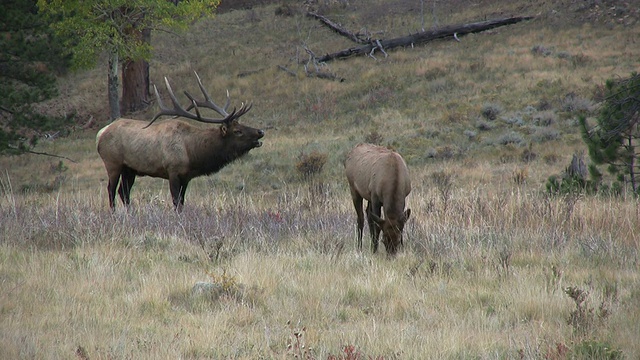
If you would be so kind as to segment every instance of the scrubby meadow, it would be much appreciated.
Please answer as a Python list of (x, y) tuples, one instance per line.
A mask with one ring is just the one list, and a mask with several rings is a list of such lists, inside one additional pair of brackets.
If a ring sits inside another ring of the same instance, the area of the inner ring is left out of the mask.
[[(185, 34), (154, 33), (151, 79), (158, 84), (167, 75), (175, 92), (197, 92), (194, 69), (219, 102), (228, 88), (234, 102), (251, 101), (255, 105), (241, 121), (266, 130), (263, 146), (214, 175), (194, 180), (187, 191), (184, 212), (174, 213), (166, 180), (138, 178), (128, 212), (118, 203), (114, 214), (108, 210), (105, 170), (95, 150), (95, 132), (108, 121), (105, 66), (60, 78), (61, 96), (42, 106), (50, 111), (77, 113), (78, 128), (67, 137), (41, 141), (35, 150), (66, 157), (58, 158), (32, 154), (0, 158), (0, 359), (69, 359), (222, 359), (563, 359), (567, 358), (634, 359), (640, 357), (640, 205), (633, 195), (548, 194), (545, 184), (551, 175), (561, 176), (575, 155), (589, 162), (577, 125), (578, 116), (596, 117), (605, 79), (623, 77), (638, 69), (640, 24), (636, 2), (526, 2), (478, 1), (427, 2), (423, 17), (419, 1), (320, 2), (323, 14), (355, 32), (365, 30), (381, 38), (403, 36), (430, 27), (517, 15), (535, 15), (533, 20), (454, 40), (443, 40), (382, 54), (319, 64), (317, 70), (345, 79), (338, 81), (306, 76), (304, 65), (315, 71), (305, 47), (319, 55), (355, 46), (303, 13), (297, 2), (283, 2), (227, 11), (197, 23)], [(342, 165), (346, 151), (363, 140), (389, 146), (404, 155), (412, 175), (413, 190), (407, 201), (413, 213), (405, 229), (405, 249), (395, 258), (370, 253), (368, 233), (362, 253), (355, 249), (355, 218)], [(156, 107), (131, 117), (150, 120)]]

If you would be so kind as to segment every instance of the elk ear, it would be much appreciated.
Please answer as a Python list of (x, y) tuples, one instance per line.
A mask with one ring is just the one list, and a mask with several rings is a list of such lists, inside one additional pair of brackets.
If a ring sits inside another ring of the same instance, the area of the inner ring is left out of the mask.
[(404, 213), (404, 218), (406, 222), (409, 218), (411, 214), (411, 209), (407, 209)]
[(222, 124), (220, 127), (220, 130), (223, 138), (224, 137), (228, 134), (227, 133), (228, 128), (226, 124)]

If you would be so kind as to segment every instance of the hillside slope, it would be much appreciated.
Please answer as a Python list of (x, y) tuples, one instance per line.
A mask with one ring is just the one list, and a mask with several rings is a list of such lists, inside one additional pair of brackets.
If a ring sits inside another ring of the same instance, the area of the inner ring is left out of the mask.
[[(200, 74), (212, 93), (221, 97), (228, 88), (236, 102), (250, 100), (255, 106), (243, 121), (266, 128), (265, 146), (250, 165), (234, 166), (241, 179), (257, 168), (265, 174), (255, 185), (270, 188), (284, 181), (295, 181), (290, 172), (300, 155), (315, 151), (329, 154), (326, 179), (339, 178), (342, 153), (357, 141), (373, 140), (401, 151), (419, 174), (443, 162), (455, 167), (471, 168), (486, 163), (498, 176), (483, 180), (503, 182), (502, 174), (526, 166), (532, 186), (541, 187), (547, 177), (564, 169), (573, 153), (583, 151), (575, 120), (580, 113), (593, 117), (602, 83), (609, 78), (626, 76), (638, 68), (638, 7), (632, 2), (591, 2), (561, 1), (542, 2), (472, 1), (428, 2), (402, 1), (309, 1), (305, 7), (294, 1), (249, 1), (223, 5), (215, 19), (201, 21), (185, 34), (156, 33), (153, 38), (155, 52), (151, 64), (151, 82), (160, 83), (163, 76), (169, 76), (175, 89), (195, 90), (194, 70)], [(80, 116), (79, 125), (94, 124), (87, 130), (78, 129), (69, 139), (58, 139), (55, 144), (43, 141), (40, 148), (78, 161), (79, 165), (67, 162), (80, 183), (95, 184), (96, 177), (104, 178), (92, 144), (95, 131), (107, 122), (106, 81), (103, 65), (93, 70), (71, 75), (60, 80), (62, 96), (41, 106), (57, 114), (76, 110)], [(323, 64), (311, 64), (307, 51), (323, 54), (348, 48), (355, 45), (304, 14), (308, 10), (318, 11), (351, 31), (369, 34), (375, 38), (392, 38), (435, 27), (509, 16), (534, 15), (534, 20), (461, 38), (460, 42), (445, 40), (367, 57), (355, 58)], [(1, 159), (15, 184), (22, 184), (35, 172), (43, 161), (54, 167), (59, 160), (27, 155)], [(306, 77), (305, 67), (345, 79), (341, 82)], [(148, 120), (155, 111), (154, 105), (146, 112), (131, 116)], [(42, 181), (51, 182), (54, 174), (48, 174)], [(224, 171), (222, 179), (235, 176)]]

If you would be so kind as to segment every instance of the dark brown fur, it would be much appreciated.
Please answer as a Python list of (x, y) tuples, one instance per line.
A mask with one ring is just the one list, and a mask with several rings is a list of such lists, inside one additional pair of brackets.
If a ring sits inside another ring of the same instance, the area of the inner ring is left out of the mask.
[[(376, 253), (378, 246), (378, 238), (381, 230), (383, 234), (382, 240), (389, 255), (394, 255), (403, 242), (402, 238), (403, 228), (411, 213), (410, 209), (404, 210), (406, 198), (412, 189), (408, 169), (402, 157), (397, 153), (386, 148), (370, 144), (359, 144), (348, 153), (345, 163), (345, 169), (350, 188), (353, 203), (357, 214), (358, 248), (361, 249), (364, 223), (363, 204), (363, 199), (368, 201), (366, 211), (372, 242), (372, 251)], [(381, 208), (384, 208), (384, 219), (381, 218)]]
[(130, 192), (135, 180), (136, 176), (148, 176), (168, 179), (174, 206), (179, 212), (184, 204), (184, 197), (189, 181), (196, 177), (214, 173), (252, 149), (261, 146), (260, 140), (264, 135), (264, 131), (239, 124), (237, 119), (215, 127), (195, 125), (181, 120), (169, 120), (152, 124), (147, 128), (148, 122), (128, 119), (119, 119), (101, 129), (97, 135), (97, 150), (103, 161), (109, 178), (108, 185), (109, 205), (113, 210), (116, 191), (119, 182), (118, 194), (124, 205), (130, 205)]

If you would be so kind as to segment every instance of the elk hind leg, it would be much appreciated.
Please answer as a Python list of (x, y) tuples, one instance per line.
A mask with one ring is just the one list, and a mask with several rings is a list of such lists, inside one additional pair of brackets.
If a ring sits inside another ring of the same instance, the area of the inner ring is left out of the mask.
[(169, 181), (170, 185), (170, 190), (174, 207), (177, 212), (181, 212), (184, 204), (184, 198), (188, 182), (183, 182), (177, 177), (170, 177)]
[(107, 189), (109, 201), (109, 205), (112, 211), (115, 209), (115, 202), (116, 190), (120, 179), (121, 173), (120, 169), (115, 170), (111, 169), (110, 171), (108, 168), (108, 182)]
[(124, 167), (121, 173), (121, 181), (120, 186), (118, 189), (118, 193), (123, 204), (126, 206), (130, 205), (130, 195), (131, 189), (135, 181), (136, 176), (132, 169), (128, 168), (129, 167)]

